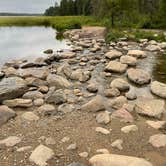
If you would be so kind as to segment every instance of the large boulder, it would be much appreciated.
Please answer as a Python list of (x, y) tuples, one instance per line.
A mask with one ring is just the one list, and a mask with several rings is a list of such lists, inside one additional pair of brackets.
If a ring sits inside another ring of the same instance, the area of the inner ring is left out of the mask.
[(124, 73), (127, 69), (127, 65), (125, 64), (119, 63), (121, 62), (114, 61), (110, 61), (106, 67), (105, 70), (106, 71), (118, 73)]
[(91, 165), (92, 166), (154, 166), (151, 163), (142, 158), (133, 157), (129, 156), (118, 155), (112, 154), (100, 154), (102, 155), (97, 155), (92, 157), (89, 161), (89, 162)]
[(14, 118), (16, 115), (16, 113), (11, 109), (6, 106), (2, 105), (1, 107), (0, 105), (0, 127), (2, 125), (12, 118)]
[(47, 83), (48, 81), (49, 86), (54, 86), (57, 88), (55, 89), (60, 89), (69, 88), (71, 85), (71, 83), (65, 78), (61, 76), (53, 74), (49, 74), (47, 78)]
[(150, 100), (146, 100), (138, 101), (135, 106), (135, 108), (134, 108), (136, 112), (142, 115), (145, 115), (150, 117), (161, 118), (161, 117), (165, 110), (165, 102), (162, 100), (156, 99), (152, 99)]
[(22, 79), (18, 77), (9, 77), (11, 78), (6, 78), (2, 79), (2, 81), (0, 83), (0, 102), (2, 102), (4, 100), (13, 99), (21, 96), (26, 92), (27, 88), (26, 82)]
[(158, 96), (166, 99), (166, 84), (156, 81), (154, 81), (153, 83), (152, 81), (150, 88), (153, 94), (157, 95)]
[(122, 56), (122, 53), (119, 51), (116, 50), (112, 50), (108, 52), (104, 55), (107, 57), (107, 58), (112, 60), (113, 59), (118, 58)]
[(151, 78), (149, 74), (150, 73), (148, 73), (145, 71), (141, 69), (135, 69), (131, 68), (133, 69), (129, 69), (128, 68), (127, 73), (129, 80), (137, 84), (141, 85), (146, 84), (150, 82)]

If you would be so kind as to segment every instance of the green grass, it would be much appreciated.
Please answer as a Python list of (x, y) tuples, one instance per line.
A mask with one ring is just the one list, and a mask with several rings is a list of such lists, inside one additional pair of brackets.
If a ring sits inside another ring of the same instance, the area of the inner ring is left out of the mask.
[(37, 16), (35, 17), (0, 17), (0, 26), (51, 26), (56, 29), (60, 31), (67, 29), (80, 28), (81, 26), (88, 25), (104, 25), (99, 21), (92, 17), (82, 16), (59, 16), (51, 17), (41, 16)]

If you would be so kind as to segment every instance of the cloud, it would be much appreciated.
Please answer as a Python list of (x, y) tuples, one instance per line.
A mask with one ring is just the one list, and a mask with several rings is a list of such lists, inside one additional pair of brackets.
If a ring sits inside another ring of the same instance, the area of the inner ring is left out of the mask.
[(25, 13), (44, 13), (45, 9), (49, 7), (49, 6), (53, 6), (56, 1), (58, 2), (61, 0), (0, 0), (0, 12), (8, 12)]

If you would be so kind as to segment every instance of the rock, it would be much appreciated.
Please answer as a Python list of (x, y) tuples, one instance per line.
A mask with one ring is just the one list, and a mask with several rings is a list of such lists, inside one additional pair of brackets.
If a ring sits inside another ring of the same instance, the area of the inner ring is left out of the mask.
[(95, 97), (87, 103), (83, 105), (82, 104), (81, 110), (85, 111), (96, 112), (105, 110), (104, 101), (104, 99), (102, 98), (103, 97), (98, 95)]
[(67, 150), (76, 150), (77, 148), (77, 144), (76, 143), (69, 145), (67, 148)]
[(17, 152), (24, 152), (29, 150), (33, 148), (30, 146), (25, 146), (20, 148), (19, 149), (18, 147)]
[(58, 108), (58, 112), (61, 112), (65, 114), (68, 113), (73, 112), (75, 108), (74, 105), (70, 104), (65, 104), (67, 103), (60, 105)]
[(17, 71), (14, 67), (10, 67), (2, 71), (4, 72), (6, 77), (18, 76), (19, 75), (18, 70)]
[(11, 109), (6, 106), (2, 105), (0, 107), (0, 126), (7, 122), (9, 120), (15, 117), (16, 115), (16, 113)]
[(34, 100), (39, 98), (43, 98), (44, 96), (41, 92), (37, 91), (30, 91), (26, 93), (23, 95), (24, 100), (25, 99), (29, 99)]
[(155, 45), (148, 45), (145, 49), (152, 52), (159, 51), (161, 48), (159, 46)]
[(70, 88), (71, 84), (68, 80), (60, 76), (53, 74), (49, 74), (47, 78), (47, 83), (48, 81), (49, 86), (55, 86), (57, 90), (58, 89)]
[(121, 62), (114, 61), (110, 61), (108, 65), (105, 67), (105, 71), (118, 73), (122, 73), (126, 72), (127, 68), (127, 65), (125, 64), (119, 63)]
[(0, 79), (4, 77), (5, 75), (5, 73), (1, 71), (0, 72)]
[(104, 128), (100, 127), (96, 127), (96, 132), (106, 135), (110, 134), (110, 131)]
[(153, 94), (154, 94), (162, 98), (166, 99), (166, 84), (156, 81), (154, 81), (153, 83), (152, 81), (150, 88)]
[(61, 52), (61, 56), (60, 54), (61, 58), (66, 59), (73, 58), (77, 55), (76, 54), (75, 52), (63, 52), (62, 54)]
[(138, 127), (135, 125), (128, 125), (130, 126), (126, 126), (122, 128), (121, 127), (121, 131), (125, 133), (129, 133), (133, 131), (138, 131)]
[(129, 92), (128, 92), (124, 95), (126, 96), (128, 100), (133, 100), (137, 99), (137, 96), (134, 88), (130, 88)]
[(145, 58), (147, 56), (145, 52), (140, 50), (129, 50), (127, 55), (132, 56), (138, 58)]
[(52, 145), (56, 144), (55, 140), (51, 137), (47, 137), (49, 138), (46, 138), (45, 143), (47, 145)]
[(39, 120), (39, 117), (32, 112), (27, 112), (23, 114), (22, 113), (22, 118), (25, 120), (31, 121), (35, 121)]
[(43, 85), (44, 86), (39, 86), (39, 89), (38, 90), (42, 93), (46, 93), (50, 90), (49, 89), (48, 87)]
[(162, 100), (156, 99), (152, 99), (150, 100), (138, 101), (135, 106), (135, 108), (134, 108), (136, 112), (142, 115), (145, 115), (150, 117), (161, 118), (161, 117), (165, 110), (165, 102)]
[(122, 55), (123, 54), (119, 51), (116, 50), (112, 50), (108, 52), (105, 54), (105, 57), (109, 58), (110, 60), (121, 57)]
[(26, 82), (22, 79), (18, 77), (8, 77), (10, 78), (5, 78), (0, 81), (0, 102), (2, 102), (4, 100), (13, 99), (21, 96), (26, 92), (27, 88)]
[(37, 165), (41, 166), (45, 166), (47, 165), (47, 161), (51, 159), (54, 155), (54, 154), (53, 150), (43, 145), (39, 145), (32, 153), (30, 156), (29, 160)]
[(12, 100), (7, 100), (3, 101), (3, 104), (8, 106), (9, 107), (13, 108), (16, 107), (22, 107), (27, 108), (32, 106), (33, 104), (31, 99), (14, 99)]
[(122, 139), (118, 139), (114, 141), (111, 145), (113, 147), (115, 147), (119, 149), (120, 150), (124, 149), (123, 148), (122, 146), (123, 140)]
[(51, 115), (55, 114), (57, 110), (56, 110), (54, 106), (50, 104), (45, 104), (43, 105), (37, 109), (37, 112), (41, 115), (48, 116), (46, 115)]
[(102, 124), (108, 124), (110, 121), (110, 117), (109, 112), (105, 111), (106, 112), (99, 113), (96, 117), (96, 119), (97, 123)]
[(75, 162), (73, 163), (72, 163), (69, 165), (67, 166), (86, 166), (84, 164), (76, 162)]
[(120, 58), (120, 62), (123, 64), (126, 64), (130, 66), (136, 66), (137, 62), (137, 59), (134, 57), (129, 56), (125, 55), (127, 56), (123, 56)]
[(92, 166), (154, 166), (151, 163), (142, 158), (133, 157), (129, 156), (118, 155), (112, 154), (100, 154), (102, 155), (97, 155), (92, 157), (89, 161), (89, 162), (91, 165)]
[[(39, 87), (45, 85), (47, 85), (47, 82), (38, 78), (31, 77), (27, 77), (25, 80), (28, 86), (35, 87)], [(41, 92), (40, 89), (39, 91)]]
[(77, 80), (81, 82), (85, 82), (89, 80), (90, 78), (90, 73), (89, 72), (85, 72), (85, 71), (81, 69), (78, 69), (74, 71), (71, 73), (70, 79), (75, 80)]
[(110, 85), (112, 88), (116, 88), (121, 91), (126, 91), (130, 89), (130, 86), (128, 82), (120, 78), (116, 78), (118, 79), (114, 79), (111, 83)]
[(110, 154), (110, 152), (106, 149), (97, 149), (96, 152), (102, 154)]
[(46, 54), (53, 54), (53, 50), (52, 49), (48, 49), (43, 52)]
[(153, 146), (157, 148), (164, 147), (166, 146), (166, 135), (164, 134), (158, 134), (151, 136), (149, 139), (149, 143), (153, 145)]
[(60, 141), (63, 143), (67, 142), (71, 139), (69, 137), (65, 137)]
[(166, 42), (163, 42), (158, 44), (161, 49), (166, 49)]
[(66, 102), (67, 100), (66, 93), (65, 95), (64, 90), (60, 89), (56, 90), (55, 89), (53, 86), (49, 91), (45, 97), (45, 101), (49, 103), (62, 104)]
[(109, 101), (111, 102), (107, 103), (114, 109), (118, 109), (122, 108), (123, 105), (128, 102), (126, 98), (124, 96), (120, 96), (112, 100)]
[(111, 118), (115, 118), (120, 119), (120, 121), (128, 123), (128, 122), (131, 123), (135, 120), (134, 119), (132, 115), (127, 111), (125, 110), (127, 109), (122, 108), (112, 113)]
[(150, 75), (145, 71), (141, 69), (128, 69), (127, 73), (129, 80), (137, 84), (141, 85), (149, 83), (151, 79)]
[(104, 95), (107, 97), (116, 97), (120, 96), (120, 91), (116, 88), (110, 88), (112, 89), (107, 89), (104, 91)]
[(153, 128), (158, 129), (163, 129), (166, 125), (166, 121), (151, 121), (149, 120), (145, 122), (147, 123), (147, 124)]
[(87, 89), (89, 92), (96, 93), (98, 90), (98, 88), (96, 84), (94, 83), (90, 83), (87, 87)]
[(8, 147), (12, 147), (16, 145), (21, 142), (21, 138), (15, 136), (11, 136), (3, 140), (0, 140), (0, 145), (3, 144)]
[(34, 102), (34, 106), (40, 106), (44, 104), (44, 100), (39, 98), (40, 99), (35, 99)]
[(87, 158), (89, 154), (86, 152), (81, 152), (83, 153), (79, 153), (79, 156), (83, 158)]

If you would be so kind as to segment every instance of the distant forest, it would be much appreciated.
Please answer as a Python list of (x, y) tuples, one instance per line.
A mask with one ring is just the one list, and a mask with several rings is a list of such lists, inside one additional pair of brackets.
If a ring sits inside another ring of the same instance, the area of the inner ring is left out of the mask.
[(55, 4), (55, 5), (50, 7), (45, 11), (44, 15), (49, 16), (53, 16), (57, 15), (61, 16), (76, 15), (86, 15), (84, 16), (90, 15), (94, 16), (97, 18), (102, 19), (106, 18), (109, 19), (109, 23), (113, 26), (117, 25), (118, 26), (134, 27), (137, 26), (143, 28), (166, 28), (166, 0), (61, 0), (60, 4), (56, 3)]

